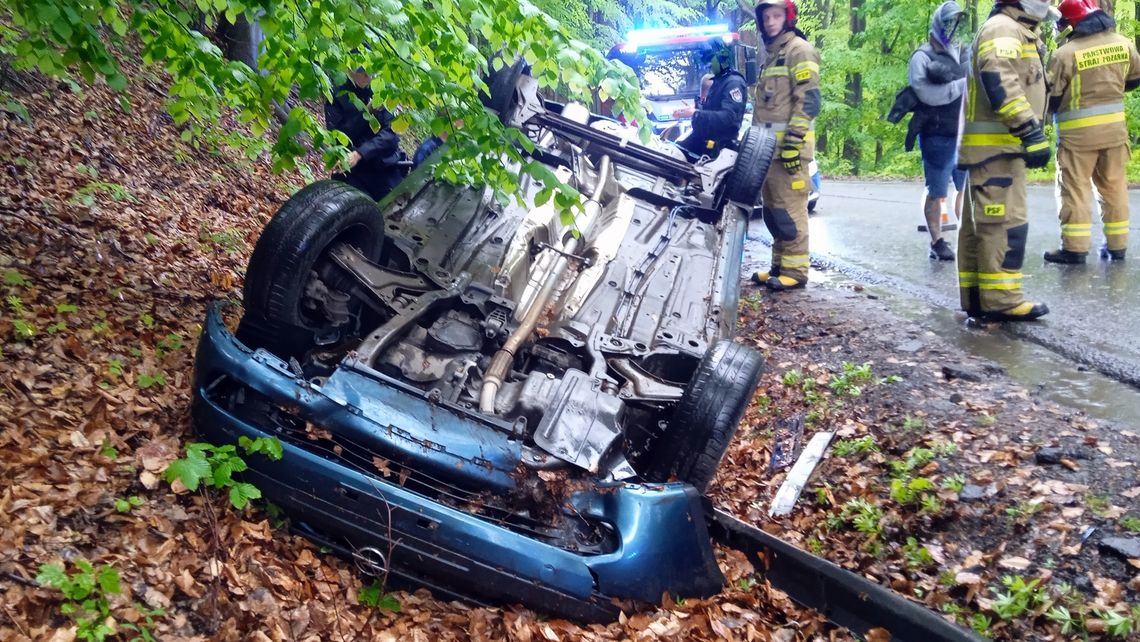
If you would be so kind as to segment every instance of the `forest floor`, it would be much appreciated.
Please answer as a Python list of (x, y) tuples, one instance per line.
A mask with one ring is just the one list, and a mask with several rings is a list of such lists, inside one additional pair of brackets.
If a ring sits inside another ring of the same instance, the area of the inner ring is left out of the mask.
[[(435, 599), (427, 591), (395, 592), (385, 601), (347, 564), (283, 529), (257, 504), (238, 512), (221, 498), (171, 487), (161, 473), (192, 439), (188, 410), (194, 349), (208, 303), (220, 299), (239, 301), (245, 262), (264, 224), (282, 201), (321, 170), (273, 175), (264, 157), (244, 158), (215, 133), (190, 146), (163, 110), (163, 79), (135, 69), (127, 109), (105, 86), (69, 87), (26, 74), (0, 79), (23, 108), (0, 111), (0, 338), (0, 540), (0, 639), (82, 639), (102, 623), (119, 639), (195, 640), (573, 640), (850, 639), (850, 635), (797, 607), (728, 551), (720, 551), (730, 589), (708, 600), (674, 600), (608, 625), (581, 626), (518, 608), (479, 608)], [(856, 291), (813, 289), (772, 300), (745, 287), (740, 339), (768, 356), (768, 370), (710, 493), (718, 505), (763, 528), (1001, 639), (1066, 639), (1082, 630), (1123, 639), (1140, 627), (1134, 606), (1140, 586), (1140, 555), (1114, 556), (1103, 540), (1140, 531), (1137, 427), (1110, 426), (1038, 401), (990, 364), (953, 354), (950, 347)], [(767, 517), (767, 507), (785, 472), (767, 472), (774, 431), (800, 417), (813, 430), (834, 430), (837, 438), (794, 512), (778, 521)], [(84, 602), (93, 615), (81, 629), (68, 606)]]

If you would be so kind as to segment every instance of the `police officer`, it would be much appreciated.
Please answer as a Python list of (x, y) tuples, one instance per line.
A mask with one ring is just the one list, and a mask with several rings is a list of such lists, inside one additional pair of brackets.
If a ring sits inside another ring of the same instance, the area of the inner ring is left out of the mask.
[(737, 139), (745, 110), (746, 82), (742, 74), (733, 69), (734, 51), (723, 39), (716, 38), (707, 42), (701, 50), (702, 64), (709, 64), (712, 75), (712, 83), (702, 101), (700, 107), (686, 107), (674, 111), (674, 118), (691, 118), (692, 131), (688, 137), (677, 144), (697, 159), (702, 155), (716, 156), (720, 150)]
[(814, 120), (820, 111), (821, 97), (819, 86), (819, 54), (796, 26), (796, 6), (793, 0), (761, 0), (755, 8), (758, 29), (766, 46), (766, 60), (761, 72), (754, 105), (754, 125), (771, 129), (776, 137), (781, 168), (774, 168), (768, 173), (762, 188), (763, 219), (773, 237), (772, 256), (770, 270), (754, 273), (752, 280), (773, 290), (785, 290), (805, 287), (809, 266), (808, 231), (808, 201), (811, 185), (808, 169), (814, 150)]
[(333, 174), (333, 178), (347, 183), (367, 193), (375, 200), (379, 200), (394, 188), (404, 176), (404, 168), (399, 164), (403, 159), (399, 146), (400, 138), (391, 128), (392, 115), (384, 108), (375, 109), (370, 112), (380, 126), (380, 130), (374, 132), (369, 122), (350, 96), (355, 96), (366, 108), (373, 97), (370, 87), (371, 77), (362, 69), (349, 73), (350, 79), (333, 91), (333, 101), (325, 104), (326, 129), (341, 131), (349, 137), (351, 152), (349, 158), (350, 170), (346, 173)]
[(964, 108), (965, 120), (959, 151), (959, 166), (969, 171), (967, 193), (959, 235), (959, 283), (962, 308), (971, 316), (996, 321), (1023, 321), (1036, 319), (1048, 313), (1047, 305), (1025, 301), (1021, 284), (1028, 225), (1026, 194), (1026, 169), (1046, 166), (1052, 153), (1042, 130), (1046, 92), (1042, 54), (1044, 46), (1035, 29), (1051, 14), (1049, 0), (996, 0), (994, 8), (974, 39)]
[(1105, 243), (1100, 250), (1102, 258), (1124, 260), (1127, 246), (1129, 218), (1126, 167), (1130, 158), (1129, 138), (1125, 116), (1124, 93), (1140, 85), (1140, 55), (1130, 39), (1116, 33), (1114, 19), (1096, 6), (1096, 0), (1063, 0), (1058, 7), (1061, 14), (1059, 40), (1067, 38), (1055, 52), (1049, 63), (1049, 112), (1054, 113), (1059, 137), (1057, 154), (1061, 250), (1045, 252), (1044, 259), (1051, 263), (1085, 264), (1091, 237), (1090, 176), (1099, 193)]

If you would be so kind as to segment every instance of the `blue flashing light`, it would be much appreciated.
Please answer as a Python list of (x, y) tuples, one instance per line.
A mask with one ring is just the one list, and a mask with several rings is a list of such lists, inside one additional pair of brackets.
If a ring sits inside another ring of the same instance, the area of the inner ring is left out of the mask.
[(634, 45), (642, 44), (679, 37), (702, 36), (710, 37), (721, 36), (730, 42), (731, 34), (728, 24), (714, 24), (689, 27), (655, 28), (635, 29), (628, 32), (626, 37), (627, 43)]

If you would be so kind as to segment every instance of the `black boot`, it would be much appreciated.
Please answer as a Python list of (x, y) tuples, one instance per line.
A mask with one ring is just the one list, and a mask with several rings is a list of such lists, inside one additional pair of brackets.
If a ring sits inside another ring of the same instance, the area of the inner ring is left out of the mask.
[(988, 321), (1003, 322), (1008, 322), (1033, 321), (1047, 314), (1049, 310), (1045, 304), (1036, 304), (1027, 302), (1005, 311), (985, 313), (984, 319)]
[(768, 271), (762, 271), (754, 272), (750, 279), (755, 285), (766, 286), (770, 278), (779, 276), (780, 272), (780, 265), (772, 266)]
[(942, 261), (951, 261), (955, 259), (955, 255), (949, 245), (944, 239), (940, 238), (935, 242), (931, 244), (929, 256), (932, 259), (936, 259)]
[(1086, 264), (1087, 252), (1074, 252), (1061, 249), (1054, 251), (1046, 251), (1043, 256), (1045, 261), (1050, 263), (1067, 264)]
[(1126, 249), (1114, 250), (1107, 249), (1107, 245), (1102, 245), (1100, 249), (1100, 258), (1103, 259), (1115, 261), (1125, 261)]

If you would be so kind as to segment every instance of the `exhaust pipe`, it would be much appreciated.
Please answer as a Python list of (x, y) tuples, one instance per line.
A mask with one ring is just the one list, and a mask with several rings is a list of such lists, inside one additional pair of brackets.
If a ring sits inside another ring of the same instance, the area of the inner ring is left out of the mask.
[[(494, 414), (494, 405), (497, 394), (508, 372), (518, 350), (533, 332), (543, 311), (547, 306), (569, 262), (565, 255), (574, 253), (579, 243), (589, 230), (588, 228), (581, 231), (581, 236), (568, 239), (563, 247), (563, 254), (558, 257), (519, 325), (506, 341), (501, 349), (496, 352), (486, 373), (480, 393), (480, 411), (489, 414)], [(584, 207), (601, 209), (599, 198), (610, 178), (611, 168), (611, 160), (609, 155), (604, 155), (599, 164), (598, 177), (594, 187)], [(587, 214), (587, 226), (591, 225), (598, 217)]]

